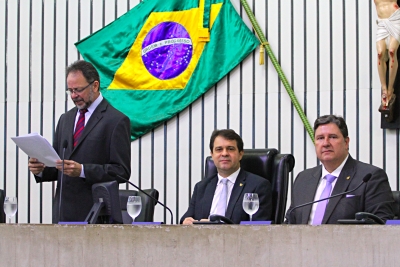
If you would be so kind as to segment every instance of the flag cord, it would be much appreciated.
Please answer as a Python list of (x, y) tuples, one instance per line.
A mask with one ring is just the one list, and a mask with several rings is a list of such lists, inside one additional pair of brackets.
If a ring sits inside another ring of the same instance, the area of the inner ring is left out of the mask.
[[(305, 127), (313, 143), (314, 138), (314, 134), (309, 122), (300, 105), (288, 81), (270, 47), (268, 42), (265, 37), (260, 28), (253, 13), (250, 8), (246, 0), (240, 0), (240, 1), (246, 12), (249, 18), (259, 40), (261, 44), (260, 49), (260, 58), (262, 52), (262, 58), (263, 56), (262, 62), (264, 59), (264, 47), (267, 52), (268, 56), (270, 59), (277, 72), (279, 77), (283, 84), (289, 96)], [(261, 47), (263, 48), (261, 52)], [(260, 62), (261, 64), (261, 57)]]

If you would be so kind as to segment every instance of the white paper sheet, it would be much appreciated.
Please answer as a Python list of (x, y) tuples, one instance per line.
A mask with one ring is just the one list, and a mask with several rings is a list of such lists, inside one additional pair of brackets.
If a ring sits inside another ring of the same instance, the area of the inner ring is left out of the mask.
[(56, 167), (56, 161), (60, 159), (60, 158), (49, 142), (43, 137), (37, 133), (31, 133), (26, 135), (15, 137), (11, 137), (11, 138), (21, 150), (25, 152), (29, 157), (36, 158), (43, 163), (48, 167)]

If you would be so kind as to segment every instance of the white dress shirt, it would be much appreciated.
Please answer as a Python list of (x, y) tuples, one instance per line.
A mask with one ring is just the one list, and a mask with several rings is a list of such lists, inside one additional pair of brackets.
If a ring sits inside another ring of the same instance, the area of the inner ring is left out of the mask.
[[(331, 173), (328, 172), (322, 164), (322, 175), (320, 179), (318, 187), (314, 197), (314, 201), (319, 200), (322, 193), (326, 185), (326, 180), (325, 176), (328, 174), (335, 175), (333, 176), (337, 177), (332, 183), (332, 190), (330, 194), (330, 196), (332, 192), (340, 174), (349, 156), (348, 154), (345, 159), (338, 168), (337, 168)], [(312, 207), (309, 219), (308, 224), (312, 225), (313, 220), (317, 206), (319, 202), (312, 204)]]
[(240, 171), (240, 167), (239, 169), (226, 178), (224, 178), (218, 174), (218, 180), (216, 189), (214, 195), (210, 212), (210, 215), (216, 213), (217, 205), (223, 188), (223, 184), (221, 183), (221, 179), (228, 179), (227, 185), (228, 189), (227, 196), (227, 207), (228, 205), (232, 190), (238, 175)]

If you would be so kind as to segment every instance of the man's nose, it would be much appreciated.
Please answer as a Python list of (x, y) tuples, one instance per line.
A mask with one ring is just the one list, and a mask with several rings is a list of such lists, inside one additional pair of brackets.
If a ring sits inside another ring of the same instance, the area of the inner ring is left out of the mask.
[(324, 146), (329, 146), (330, 144), (328, 136), (327, 138), (324, 138), (323, 143)]

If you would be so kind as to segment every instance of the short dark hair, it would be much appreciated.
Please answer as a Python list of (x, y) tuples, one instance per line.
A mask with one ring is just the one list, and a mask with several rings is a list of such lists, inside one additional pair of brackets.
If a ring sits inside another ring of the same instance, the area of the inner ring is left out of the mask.
[(314, 123), (314, 137), (315, 135), (316, 129), (321, 125), (332, 123), (336, 124), (341, 132), (344, 138), (348, 137), (348, 129), (345, 121), (342, 117), (333, 115), (325, 115), (316, 119)]
[(99, 74), (93, 65), (89, 62), (82, 60), (78, 60), (73, 63), (66, 68), (66, 78), (72, 72), (74, 72), (81, 71), (87, 82), (90, 83), (97, 81), (100, 83), (100, 79)]
[(233, 130), (229, 129), (224, 129), (220, 130), (216, 129), (217, 130), (214, 130), (211, 136), (210, 141), (209, 148), (210, 146), (210, 151), (213, 152), (214, 142), (216, 138), (216, 137), (220, 136), (228, 140), (234, 140), (236, 141), (239, 152), (243, 151), (243, 146), (244, 146), (242, 138)]

